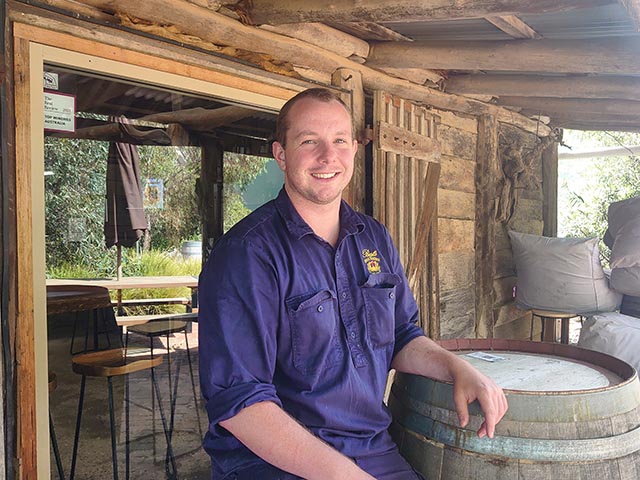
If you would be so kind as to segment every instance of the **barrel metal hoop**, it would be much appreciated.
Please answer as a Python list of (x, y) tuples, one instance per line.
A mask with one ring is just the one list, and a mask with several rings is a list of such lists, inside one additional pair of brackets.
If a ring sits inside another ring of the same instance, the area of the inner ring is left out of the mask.
[(517, 459), (525, 459), (535, 461), (567, 462), (609, 460), (626, 456), (640, 450), (640, 426), (622, 434), (603, 438), (570, 440), (521, 438), (496, 435), (493, 439), (483, 438), (478, 438), (476, 432), (459, 428), (439, 422), (414, 412), (406, 412), (404, 418), (398, 419), (399, 423), (409, 430), (435, 441), (449, 446), (480, 454)]

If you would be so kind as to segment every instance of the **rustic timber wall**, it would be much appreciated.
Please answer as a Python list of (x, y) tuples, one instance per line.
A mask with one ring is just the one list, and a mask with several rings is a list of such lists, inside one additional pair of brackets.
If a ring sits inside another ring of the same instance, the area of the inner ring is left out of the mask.
[(475, 278), (474, 227), (476, 215), (475, 191), (477, 120), (472, 117), (457, 115), (450, 112), (436, 111), (440, 117), (439, 138), (442, 147), (440, 180), (438, 192), (438, 247), (440, 278), (440, 334), (442, 338), (467, 337), (475, 338), (476, 326), (475, 297), (474, 290)]
[[(536, 136), (501, 123), (499, 131), (499, 150), (501, 163), (511, 165), (519, 162), (524, 166), (516, 184), (511, 187), (517, 190), (517, 201), (513, 206), (512, 216), (505, 222), (499, 223), (496, 229), (496, 246), (494, 288), (495, 295), (494, 312), (495, 325), (494, 338), (515, 338), (522, 339), (529, 338), (531, 314), (516, 307), (512, 297), (512, 292), (517, 280), (513, 260), (510, 242), (507, 234), (508, 230), (539, 235), (543, 235), (543, 204), (542, 159), (541, 152), (536, 151), (536, 145), (541, 142)], [(537, 322), (534, 332), (539, 332), (541, 326)], [(522, 161), (512, 158), (517, 155)]]

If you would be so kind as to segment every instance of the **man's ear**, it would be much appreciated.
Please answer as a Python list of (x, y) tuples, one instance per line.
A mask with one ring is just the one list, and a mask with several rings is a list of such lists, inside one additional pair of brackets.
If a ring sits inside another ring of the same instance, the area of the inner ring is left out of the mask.
[(273, 156), (281, 170), (284, 171), (286, 170), (285, 154), (285, 150), (283, 146), (278, 142), (274, 141), (272, 145), (272, 150)]

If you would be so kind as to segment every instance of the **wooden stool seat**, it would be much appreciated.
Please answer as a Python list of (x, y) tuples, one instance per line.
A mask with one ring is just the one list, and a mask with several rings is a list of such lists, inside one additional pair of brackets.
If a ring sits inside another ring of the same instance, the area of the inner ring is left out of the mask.
[[(570, 319), (580, 316), (580, 314), (568, 312), (560, 312), (538, 309), (533, 309), (532, 314), (530, 334), (533, 335), (533, 323), (534, 317), (540, 317), (542, 324), (541, 337), (541, 341), (543, 341), (545, 336), (546, 321), (547, 319), (552, 320), (555, 322), (560, 320), (561, 324), (561, 343), (565, 344), (569, 343), (569, 326)], [(556, 341), (555, 336), (555, 328), (554, 331), (554, 341)]]
[(128, 374), (145, 370), (151, 370), (152, 389), (158, 404), (167, 445), (166, 467), (169, 478), (177, 478), (176, 464), (171, 445), (171, 437), (161, 403), (160, 392), (153, 369), (163, 362), (163, 356), (155, 356), (148, 348), (118, 348), (109, 350), (95, 351), (76, 355), (72, 357), (72, 370), (76, 373), (82, 375), (77, 414), (71, 466), (69, 480), (74, 479), (86, 382), (86, 377), (106, 377), (108, 388), (108, 401), (110, 424), (113, 471), (113, 480), (118, 480), (118, 467), (116, 447), (116, 439), (115, 412), (112, 377), (117, 376), (125, 376), (125, 447), (126, 451), (125, 478), (129, 478), (130, 469), (129, 404), (129, 391)]
[(134, 333), (147, 336), (162, 336), (183, 331), (187, 328), (188, 322), (183, 320), (177, 320), (169, 319), (167, 320), (162, 320), (152, 321), (148, 323), (133, 326), (128, 328), (128, 331)]
[(157, 366), (162, 363), (162, 357), (152, 356), (148, 349), (126, 349), (120, 348), (75, 355), (72, 359), (72, 368), (74, 372), (83, 375), (94, 377), (108, 377), (122, 375), (149, 369)]

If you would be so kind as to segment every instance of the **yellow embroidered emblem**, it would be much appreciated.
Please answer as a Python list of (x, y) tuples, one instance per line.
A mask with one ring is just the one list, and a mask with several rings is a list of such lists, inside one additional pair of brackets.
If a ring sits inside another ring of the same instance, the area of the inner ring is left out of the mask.
[(380, 259), (378, 256), (377, 249), (372, 252), (368, 249), (363, 249), (362, 252), (363, 258), (368, 270), (372, 274), (380, 272)]

